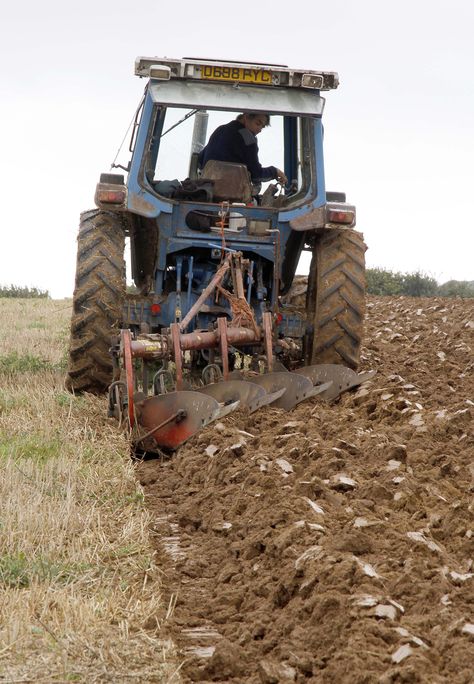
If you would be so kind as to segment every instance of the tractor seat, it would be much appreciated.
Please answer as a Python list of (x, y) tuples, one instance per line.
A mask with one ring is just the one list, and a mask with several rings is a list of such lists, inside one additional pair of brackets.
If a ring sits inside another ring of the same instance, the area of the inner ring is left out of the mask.
[(248, 170), (246, 166), (241, 164), (211, 160), (205, 164), (201, 174), (201, 180), (213, 180), (213, 198), (214, 202), (219, 202), (223, 201), (247, 203), (251, 201), (252, 195), (252, 187)]

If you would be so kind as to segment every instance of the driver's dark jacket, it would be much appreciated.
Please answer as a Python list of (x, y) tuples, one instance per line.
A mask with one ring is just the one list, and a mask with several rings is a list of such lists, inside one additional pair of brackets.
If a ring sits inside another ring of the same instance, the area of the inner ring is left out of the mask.
[(236, 119), (227, 124), (219, 126), (212, 134), (207, 144), (200, 153), (198, 158), (199, 166), (202, 170), (208, 161), (213, 160), (244, 164), (249, 171), (253, 182), (266, 181), (277, 178), (277, 170), (275, 166), (262, 167), (258, 158), (258, 146), (256, 136)]

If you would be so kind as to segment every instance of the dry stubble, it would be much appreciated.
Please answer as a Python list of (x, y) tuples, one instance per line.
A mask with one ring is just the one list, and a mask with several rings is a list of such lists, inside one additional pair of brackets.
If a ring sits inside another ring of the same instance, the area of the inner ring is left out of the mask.
[(160, 638), (159, 615), (164, 614), (159, 589), (159, 574), (148, 538), (148, 519), (141, 490), (137, 487), (125, 437), (106, 418), (105, 398), (71, 396), (63, 389), (63, 370), (71, 309), (68, 301), (0, 299), (0, 460), (2, 471), (0, 486), (0, 680), (5, 681), (85, 682), (174, 681), (172, 646)]

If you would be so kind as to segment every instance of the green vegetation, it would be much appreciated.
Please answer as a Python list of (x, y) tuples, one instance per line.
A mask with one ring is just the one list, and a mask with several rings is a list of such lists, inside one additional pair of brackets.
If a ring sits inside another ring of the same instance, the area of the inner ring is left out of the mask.
[(34, 287), (18, 286), (12, 284), (8, 286), (0, 286), (0, 298), (22, 298), (35, 299), (39, 298), (44, 299), (49, 299), (50, 297), (49, 291)]
[(42, 581), (57, 582), (63, 584), (68, 584), (90, 568), (85, 564), (62, 563), (43, 558), (31, 558), (21, 551), (12, 556), (8, 554), (0, 556), (0, 584), (11, 587), (20, 588), (24, 588), (29, 586), (35, 581)]
[(438, 294), (441, 296), (452, 297), (452, 296), (469, 297), (474, 297), (474, 281), (463, 281), (451, 280), (439, 286)]
[(0, 458), (8, 457), (12, 457), (16, 460), (21, 459), (31, 459), (38, 464), (53, 458), (58, 458), (64, 451), (64, 445), (58, 437), (49, 438), (38, 434), (32, 434), (26, 433), (18, 435), (10, 435), (0, 432)]
[(0, 373), (8, 373), (12, 374), (25, 372), (30, 373), (35, 373), (42, 372), (46, 370), (54, 370), (55, 368), (49, 361), (30, 354), (18, 354), (15, 350), (6, 355), (0, 356)]
[(426, 297), (440, 296), (447, 297), (474, 297), (474, 281), (457, 281), (453, 280), (441, 285), (432, 277), (420, 271), (413, 273), (407, 273), (395, 272), (379, 268), (366, 270), (368, 293), (373, 295), (388, 296), (401, 296)]

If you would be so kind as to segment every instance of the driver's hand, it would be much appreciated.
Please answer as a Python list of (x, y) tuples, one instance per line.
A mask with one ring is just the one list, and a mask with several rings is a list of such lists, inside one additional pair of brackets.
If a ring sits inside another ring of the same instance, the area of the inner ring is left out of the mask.
[(277, 170), (277, 178), (278, 182), (282, 185), (286, 185), (288, 182), (288, 180), (285, 174), (282, 170), (278, 169)]

